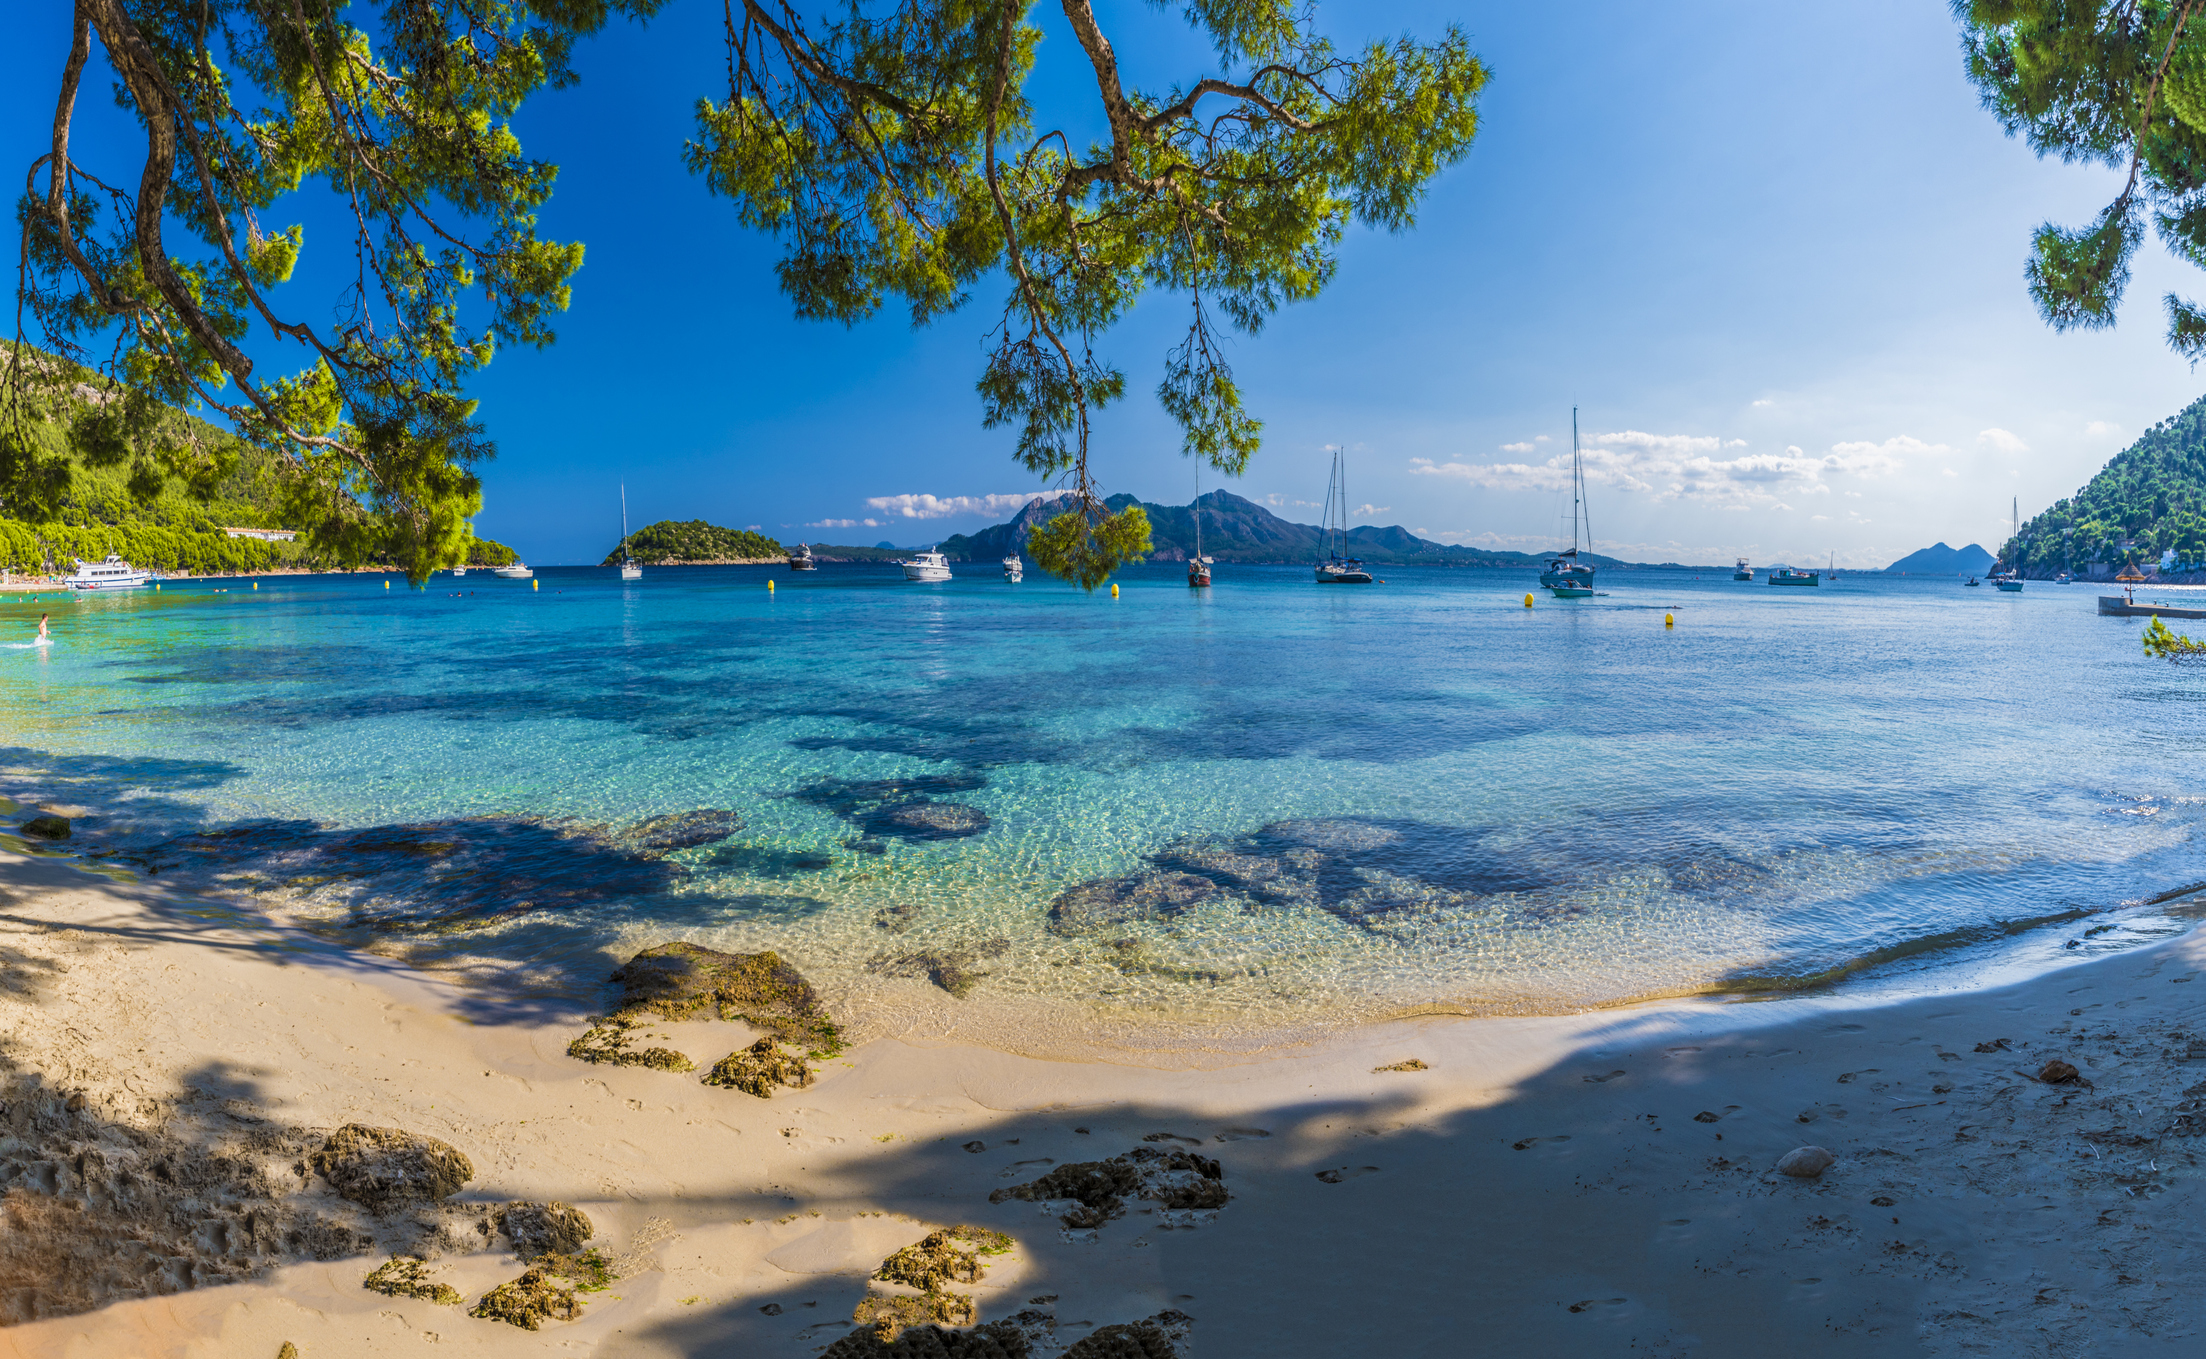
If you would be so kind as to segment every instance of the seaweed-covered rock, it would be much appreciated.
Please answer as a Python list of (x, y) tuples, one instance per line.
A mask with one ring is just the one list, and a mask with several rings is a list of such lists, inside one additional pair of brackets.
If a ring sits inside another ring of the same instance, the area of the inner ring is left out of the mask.
[(1152, 1319), (1130, 1323), (1104, 1326), (1078, 1341), (1065, 1352), (1063, 1359), (1177, 1359), (1179, 1351), (1167, 1329)]
[(643, 852), (661, 854), (723, 841), (744, 830), (745, 824), (740, 814), (732, 810), (708, 808), (659, 816), (635, 824), (621, 833), (619, 840)]
[(695, 1069), (695, 1064), (685, 1055), (669, 1048), (653, 1047), (639, 1050), (631, 1047), (631, 1033), (642, 1024), (634, 1019), (614, 1016), (593, 1025), (567, 1046), (567, 1056), (591, 1063), (644, 1067), (675, 1072), (687, 1072)]
[(48, 814), (35, 817), (23, 823), (21, 830), (25, 835), (35, 838), (53, 840), (69, 839), (72, 833), (70, 819), (61, 816)]
[(516, 1254), (524, 1261), (534, 1261), (546, 1255), (573, 1255), (594, 1235), (594, 1227), (586, 1214), (562, 1202), (542, 1203), (516, 1200), (496, 1210), (492, 1216), (493, 1225), (508, 1237)]
[(681, 940), (644, 950), (611, 976), (622, 987), (621, 1013), (649, 1012), (674, 1021), (714, 1014), (724, 1020), (738, 1020), (775, 1031), (792, 1040), (839, 1050), (834, 1028), (821, 1008), (817, 994), (799, 972), (770, 951), (751, 954), (725, 953)]
[(1191, 906), (1223, 895), (1218, 882), (1190, 872), (1151, 871), (1079, 884), (1057, 896), (1049, 908), (1050, 931), (1062, 935), (1081, 935), (1174, 915)]
[(915, 1324), (898, 1330), (885, 1340), (874, 1326), (861, 1326), (827, 1348), (820, 1359), (1029, 1359), (1031, 1345), (1023, 1331), (1007, 1322), (997, 1322), (967, 1330), (953, 1330), (930, 1324)]
[(424, 1300), (445, 1305), (457, 1305), (464, 1301), (462, 1295), (450, 1285), (432, 1280), (425, 1262), (413, 1256), (395, 1256), (366, 1276), (362, 1284), (366, 1289), (389, 1296)]
[(1060, 1219), (1069, 1228), (1093, 1228), (1123, 1214), (1125, 1197), (1157, 1200), (1170, 1209), (1211, 1209), (1221, 1207), (1230, 1199), (1219, 1162), (1192, 1152), (1144, 1146), (1110, 1160), (1057, 1166), (1036, 1181), (995, 1191), (990, 1197), (992, 1203), (1015, 1199), (1038, 1202), (1069, 1200), (1074, 1204)]
[(810, 1083), (813, 1071), (803, 1057), (784, 1052), (779, 1039), (770, 1035), (761, 1038), (749, 1048), (732, 1053), (717, 1063), (703, 1080), (705, 1084), (737, 1089), (760, 1098), (769, 1098), (777, 1086), (801, 1087)]
[(410, 1203), (440, 1200), (455, 1192), (474, 1175), (471, 1163), (463, 1153), (438, 1139), (396, 1129), (349, 1124), (337, 1129), (308, 1160), (312, 1168), (341, 1196), (380, 1214)]
[(532, 1331), (538, 1330), (543, 1320), (574, 1320), (583, 1314), (583, 1304), (575, 1297), (572, 1283), (544, 1266), (532, 1266), (519, 1278), (499, 1285), (486, 1294), (467, 1315), (480, 1319), (499, 1320)]
[(977, 1226), (957, 1225), (930, 1233), (920, 1241), (890, 1254), (872, 1278), (932, 1292), (947, 1283), (976, 1283), (985, 1273), (982, 1257), (1008, 1253), (1013, 1243), (1007, 1235)]

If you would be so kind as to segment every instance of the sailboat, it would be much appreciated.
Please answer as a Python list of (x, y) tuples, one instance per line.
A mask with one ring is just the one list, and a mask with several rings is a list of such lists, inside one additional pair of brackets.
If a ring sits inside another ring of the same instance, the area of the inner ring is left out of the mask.
[(1579, 562), (1579, 529), (1582, 522), (1585, 528), (1586, 550), (1590, 555), (1592, 547), (1589, 511), (1585, 503), (1583, 469), (1578, 430), (1578, 411), (1573, 407), (1572, 482), (1573, 500), (1572, 546), (1551, 559), (1538, 580), (1560, 598), (1592, 597), (1595, 572), (1593, 564)]
[(1335, 447), (1320, 547), (1328, 554), (1315, 566), (1316, 583), (1372, 583), (1373, 578), (1360, 560), (1344, 556), (1346, 544), (1346, 503), (1344, 473), (1344, 447)]
[(1197, 496), (1191, 508), (1193, 512), (1195, 532), (1195, 543), (1193, 555), (1188, 559), (1187, 584), (1192, 588), (1208, 587), (1211, 583), (1211, 571), (1212, 559), (1203, 554), (1201, 542), (1200, 481), (1198, 467), (1196, 483)]
[(2005, 592), (2022, 592), (2023, 581), (2019, 573), (2019, 558), (2020, 554), (2018, 498), (2011, 499), (2012, 537), (2016, 559), (2004, 573), (1995, 573), (1992, 579), (1998, 589)]
[(623, 481), (620, 489), (623, 533), (620, 546), (621, 558), (619, 569), (619, 578), (623, 581), (640, 580), (641, 568), (631, 557), (628, 547), (629, 530), (625, 502), (625, 486)]

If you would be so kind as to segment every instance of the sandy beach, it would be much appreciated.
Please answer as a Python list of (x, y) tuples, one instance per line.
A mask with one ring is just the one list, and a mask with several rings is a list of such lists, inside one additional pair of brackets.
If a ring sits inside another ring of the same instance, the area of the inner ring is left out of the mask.
[[(1174, 1067), (1037, 1060), (971, 1046), (860, 1038), (808, 1085), (759, 1097), (665, 1070), (587, 1064), (565, 1055), (584, 1017), (517, 1010), (214, 905), (92, 875), (61, 859), (0, 859), (0, 1030), (6, 1043), (8, 1232), (0, 1241), (0, 1353), (29, 1356), (410, 1354), (811, 1355), (850, 1335), (866, 1297), (927, 1295), (867, 1276), (936, 1229), (968, 1223), (1009, 1237), (972, 1281), (940, 1285), (1040, 1355), (1125, 1353), (1128, 1336), (1164, 1337), (1175, 1354), (2108, 1354), (2197, 1352), (2206, 1273), (2197, 1158), (2206, 1114), (2206, 944), (2192, 935), (1999, 988), (1861, 1008), (1834, 996), (1758, 1004), (1662, 1004), (1552, 1020), (1434, 1018), (1370, 1026), (1275, 1054), (1176, 1054)], [(572, 1318), (528, 1330), (467, 1312), (524, 1266), (490, 1217), (512, 1200), (580, 1208), (613, 1278)], [(377, 1215), (343, 1199), (306, 1162), (346, 1124), (404, 1129), (457, 1148), (473, 1174), (450, 1198)], [(1096, 1226), (1064, 1226), (1068, 1207), (999, 1194), (1060, 1168), (1129, 1155), (1215, 1168), (1226, 1202), (1183, 1209), (1132, 1193)], [(707, 1067), (752, 1036), (739, 1024), (655, 1023), (644, 1036)], [(414, 1253), (459, 1305), (369, 1292), (362, 1279), (396, 1252)], [(1807, 1145), (1835, 1158), (1815, 1179), (1777, 1173), (1779, 1159)], [(2075, 1065), (2075, 1081), (2038, 1079), (2054, 1059)]]

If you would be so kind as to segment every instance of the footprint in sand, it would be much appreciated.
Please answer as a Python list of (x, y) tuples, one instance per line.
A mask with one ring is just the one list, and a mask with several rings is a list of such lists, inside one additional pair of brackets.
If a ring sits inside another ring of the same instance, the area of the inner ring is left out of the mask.
[(1742, 1106), (1728, 1105), (1721, 1112), (1716, 1111), (1704, 1110), (1694, 1115), (1694, 1121), (1707, 1124), (1716, 1123), (1729, 1113), (1737, 1111)]
[(1364, 1166), (1360, 1167), (1343, 1167), (1317, 1172), (1315, 1177), (1324, 1183), (1337, 1184), (1349, 1179), (1377, 1172), (1379, 1168), (1375, 1166)]
[(1240, 1140), (1268, 1138), (1271, 1134), (1268, 1130), (1249, 1128), (1227, 1128), (1215, 1134), (1214, 1141), (1227, 1142)]
[(1543, 1142), (1566, 1142), (1570, 1140), (1570, 1135), (1555, 1135), (1544, 1137), (1529, 1137), (1518, 1141), (1512, 1144), (1512, 1148), (1516, 1150), (1523, 1150), (1528, 1149)]
[(1598, 1307), (1610, 1307), (1624, 1305), (1629, 1301), (1624, 1298), (1612, 1298), (1603, 1300), (1584, 1300), (1570, 1305), (1568, 1309), (1571, 1313), (1582, 1313)]
[(1016, 1178), (1028, 1172), (1030, 1168), (1054, 1165), (1053, 1158), (1038, 1158), (1014, 1162), (1000, 1173), (1000, 1178)]
[(1617, 1078), (1624, 1077), (1627, 1073), (1621, 1069), (1604, 1075), (1598, 1074), (1584, 1076), (1583, 1080), (1588, 1083), (1603, 1083)]
[(1145, 1136), (1142, 1140), (1148, 1143), (1177, 1142), (1192, 1146), (1202, 1146), (1200, 1139), (1166, 1132), (1157, 1132)]

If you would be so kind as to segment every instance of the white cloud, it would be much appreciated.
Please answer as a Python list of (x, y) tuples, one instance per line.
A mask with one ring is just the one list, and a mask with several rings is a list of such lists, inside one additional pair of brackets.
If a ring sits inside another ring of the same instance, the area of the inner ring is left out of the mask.
[(1756, 408), (1765, 408), (1774, 405), (1774, 400), (1765, 398), (1753, 401), (1751, 405)]
[(1811, 522), (1828, 522), (1829, 516), (1819, 514), (1811, 516)]
[[(1713, 436), (1669, 435), (1629, 430), (1591, 435), (1583, 452), (1587, 478), (1597, 484), (1653, 495), (1657, 501), (1691, 499), (1717, 507), (1732, 503), (1774, 504), (1782, 490), (1798, 494), (1830, 494), (1826, 476), (1881, 476), (1900, 469), (1909, 457), (1952, 450), (1902, 435), (1877, 443), (1860, 441), (1835, 444), (1827, 455), (1812, 456), (1791, 445), (1781, 454), (1745, 454), (1746, 442)], [(1478, 464), (1412, 459), (1412, 473), (1458, 478), (1489, 488), (1560, 490), (1569, 485), (1570, 462), (1559, 453), (1540, 464), (1521, 462)]]
[(1040, 496), (1030, 493), (938, 497), (931, 494), (909, 494), (868, 498), (866, 503), (876, 510), (893, 513), (908, 519), (936, 519), (968, 514), (1006, 516), (1016, 512)]
[(2096, 420), (2089, 423), (2084, 430), (2085, 437), (2119, 437), (2122, 433), (2122, 427), (2116, 423)]
[(1951, 467), (1941, 468), (1941, 475), (1950, 478), (1957, 478), (1959, 475), (1957, 471)]
[(818, 521), (811, 521), (802, 526), (817, 528), (842, 528), (858, 526), (859, 520), (847, 518), (831, 518)]
[(1382, 507), (1366, 503), (1356, 509), (1353, 513), (1355, 517), (1373, 517), (1390, 512), (1393, 507)]
[(2018, 436), (2003, 428), (1993, 427), (1979, 431), (1978, 442), (1988, 444), (2000, 452), (2012, 454), (2030, 451), (2026, 443)]
[(1501, 451), (1521, 454), (1535, 452), (1536, 444), (1530, 441), (1503, 444), (1499, 446)]
[(1274, 508), (1296, 507), (1305, 508), (1323, 508), (1318, 502), (1295, 499), (1290, 498), (1278, 493), (1269, 493), (1263, 499)]
[(1542, 434), (1535, 436), (1534, 442), (1539, 443), (1545, 443), (1550, 441), (1550, 436)]

